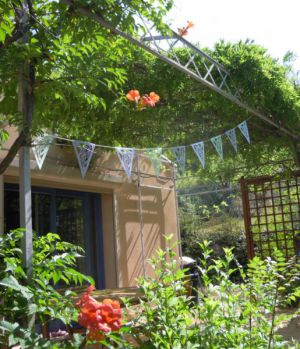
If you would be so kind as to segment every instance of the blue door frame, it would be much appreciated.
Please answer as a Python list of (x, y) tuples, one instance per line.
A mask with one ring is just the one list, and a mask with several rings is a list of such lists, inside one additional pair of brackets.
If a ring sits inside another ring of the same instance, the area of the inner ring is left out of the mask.
[[(57, 196), (71, 198), (78, 198), (82, 199), (83, 205), (83, 223), (84, 237), (83, 235), (85, 254), (85, 262), (86, 273), (93, 276), (95, 278), (96, 286), (99, 290), (105, 288), (104, 262), (103, 247), (103, 239), (101, 199), (101, 194), (93, 193), (40, 187), (32, 187), (32, 194), (46, 194), (50, 196), (50, 228), (51, 232), (56, 233), (57, 231), (57, 224), (56, 220), (57, 216), (57, 210), (56, 200)], [(8, 191), (18, 192), (18, 185), (5, 183), (5, 193), (10, 192)]]

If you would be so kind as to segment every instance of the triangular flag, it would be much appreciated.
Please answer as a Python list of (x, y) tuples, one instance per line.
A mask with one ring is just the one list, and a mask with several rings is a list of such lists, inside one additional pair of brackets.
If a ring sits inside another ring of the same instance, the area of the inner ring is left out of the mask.
[(81, 141), (72, 141), (73, 146), (75, 150), (76, 155), (80, 169), (82, 177), (84, 178), (86, 174), (88, 168), (95, 148), (95, 144), (87, 142)]
[(116, 147), (116, 151), (120, 161), (128, 178), (130, 179), (131, 178), (132, 166), (135, 153), (134, 149), (130, 148), (128, 148)]
[(54, 137), (51, 135), (46, 134), (36, 137), (34, 141), (34, 145), (32, 149), (39, 169), (41, 170), (45, 159), (50, 147)]
[(199, 142), (191, 145), (198, 158), (200, 161), (203, 168), (205, 167), (205, 157), (204, 142)]
[(146, 153), (150, 158), (152, 165), (154, 169), (154, 172), (157, 177), (160, 175), (161, 158), (162, 152), (162, 148), (155, 148), (153, 149), (149, 149), (145, 151)]
[(238, 125), (238, 127), (246, 139), (249, 144), (250, 142), (250, 137), (248, 129), (247, 122), (245, 121), (243, 122)]
[(237, 152), (237, 141), (235, 128), (234, 128), (232, 129), (231, 129), (225, 132), (225, 133), (233, 147), (236, 152)]
[(214, 137), (210, 139), (216, 150), (218, 154), (221, 158), (222, 160), (223, 158), (223, 154), (222, 139), (221, 135)]
[(186, 155), (186, 147), (184, 146), (180, 146), (178, 147), (174, 147), (172, 148), (172, 152), (173, 152), (176, 158), (176, 162), (177, 162), (180, 168), (182, 173), (186, 172), (185, 171)]

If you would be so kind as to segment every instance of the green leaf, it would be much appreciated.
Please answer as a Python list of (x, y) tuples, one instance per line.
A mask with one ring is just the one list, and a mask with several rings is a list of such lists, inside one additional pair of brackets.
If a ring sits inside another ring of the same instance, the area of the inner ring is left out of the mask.
[(28, 300), (32, 298), (33, 296), (32, 292), (27, 288), (21, 285), (18, 281), (14, 276), (10, 275), (10, 276), (4, 278), (0, 281), (0, 285), (7, 287), (8, 289), (12, 289), (17, 291), (21, 293), (23, 297), (27, 299)]
[(18, 323), (14, 323), (4, 320), (0, 320), (0, 329), (2, 330), (10, 333), (15, 331), (18, 327), (19, 329), (19, 325)]

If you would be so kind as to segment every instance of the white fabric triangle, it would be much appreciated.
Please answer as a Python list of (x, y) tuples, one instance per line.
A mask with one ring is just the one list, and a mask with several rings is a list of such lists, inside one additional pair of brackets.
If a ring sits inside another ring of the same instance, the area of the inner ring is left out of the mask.
[(95, 148), (95, 144), (87, 142), (81, 141), (72, 141), (72, 142), (76, 155), (80, 169), (82, 177), (84, 178), (86, 174), (88, 168)]
[(246, 139), (249, 144), (250, 144), (250, 137), (248, 129), (247, 122), (245, 121), (243, 122), (242, 123), (238, 125), (238, 127), (243, 135)]
[(186, 147), (184, 146), (180, 146), (178, 147), (174, 147), (172, 148), (172, 152), (173, 152), (176, 158), (176, 162), (178, 163), (179, 167), (180, 168), (182, 173), (186, 172), (185, 171), (186, 157)]
[(32, 149), (39, 169), (41, 170), (47, 154), (51, 145), (53, 141), (54, 137), (53, 135), (44, 134), (44, 135), (39, 136), (34, 139), (34, 144)]
[(135, 150), (131, 148), (127, 148), (117, 147), (116, 150), (118, 156), (121, 163), (126, 174), (129, 179), (131, 178), (132, 169), (133, 161), (135, 154)]
[(205, 155), (204, 142), (199, 142), (191, 145), (193, 149), (199, 160), (200, 161), (203, 168), (205, 167)]
[(235, 128), (234, 128), (232, 129), (231, 129), (225, 132), (225, 133), (229, 140), (232, 146), (237, 153), (237, 141)]
[(151, 162), (154, 169), (154, 172), (157, 177), (160, 175), (161, 159), (162, 152), (162, 148), (157, 148), (153, 149), (149, 149), (144, 152), (150, 157)]
[(216, 150), (218, 154), (221, 158), (222, 160), (223, 158), (223, 152), (222, 139), (221, 135), (214, 137), (210, 139)]

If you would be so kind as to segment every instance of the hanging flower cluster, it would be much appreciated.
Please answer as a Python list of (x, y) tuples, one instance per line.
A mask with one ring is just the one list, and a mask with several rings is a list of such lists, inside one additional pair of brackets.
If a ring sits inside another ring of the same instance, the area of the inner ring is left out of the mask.
[(187, 21), (187, 23), (186, 27), (180, 28), (178, 28), (178, 33), (180, 36), (184, 36), (188, 35), (188, 31), (189, 29), (194, 27), (194, 23), (191, 21)]
[(88, 287), (87, 291), (76, 305), (76, 306), (80, 308), (80, 313), (78, 319), (79, 324), (84, 327), (88, 330), (87, 339), (93, 341), (99, 341), (104, 339), (104, 334), (112, 331), (116, 331), (120, 329), (121, 325), (122, 309), (121, 311), (119, 302), (110, 299), (106, 299), (101, 302), (96, 301), (93, 297), (89, 296), (94, 289), (94, 286), (92, 285)]
[(152, 108), (158, 103), (160, 99), (159, 95), (154, 92), (150, 92), (149, 94), (150, 95), (146, 94), (141, 97), (139, 91), (137, 90), (130, 90), (127, 94), (126, 96), (128, 100), (136, 103), (138, 107), (139, 110), (141, 110), (148, 106)]

